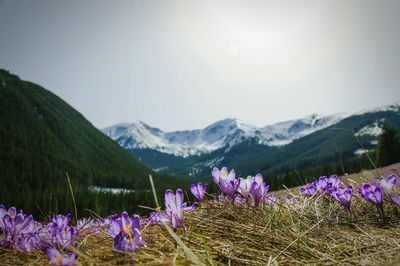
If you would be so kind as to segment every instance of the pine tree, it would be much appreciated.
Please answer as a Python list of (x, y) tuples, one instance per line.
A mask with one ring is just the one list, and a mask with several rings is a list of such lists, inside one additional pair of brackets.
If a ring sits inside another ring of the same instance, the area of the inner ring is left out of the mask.
[(377, 163), (381, 166), (383, 166), (398, 162), (400, 161), (400, 139), (395, 129), (386, 124), (383, 127), (383, 132), (379, 138), (379, 141), (377, 149), (376, 158)]

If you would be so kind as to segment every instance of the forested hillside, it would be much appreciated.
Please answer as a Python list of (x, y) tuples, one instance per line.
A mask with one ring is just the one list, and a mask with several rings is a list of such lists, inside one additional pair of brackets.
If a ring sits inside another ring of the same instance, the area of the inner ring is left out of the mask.
[[(33, 83), (24, 81), (4, 70), (0, 70), (0, 199), (3, 204), (12, 204), (29, 209), (28, 205), (35, 209), (37, 205), (45, 209), (51, 204), (50, 197), (59, 204), (64, 204), (65, 197), (69, 197), (66, 180), (67, 171), (78, 194), (81, 189), (83, 198), (87, 188), (93, 185), (104, 187), (119, 187), (143, 191), (150, 188), (148, 175), (153, 174), (157, 186), (160, 190), (180, 184), (180, 179), (155, 173), (137, 160), (98, 130), (78, 112), (61, 99), (49, 91)], [(16, 195), (23, 193), (24, 197)]]

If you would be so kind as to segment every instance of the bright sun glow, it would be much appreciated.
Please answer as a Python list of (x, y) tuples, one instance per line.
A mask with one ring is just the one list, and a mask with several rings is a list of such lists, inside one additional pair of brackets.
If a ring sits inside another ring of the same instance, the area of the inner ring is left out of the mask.
[(234, 56), (238, 54), (239, 52), (239, 48), (237, 44), (232, 44), (228, 46), (227, 51), (230, 56)]

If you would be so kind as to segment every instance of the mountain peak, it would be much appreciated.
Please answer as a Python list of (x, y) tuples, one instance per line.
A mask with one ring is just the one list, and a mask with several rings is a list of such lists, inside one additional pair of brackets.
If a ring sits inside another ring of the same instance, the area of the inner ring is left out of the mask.
[[(152, 127), (139, 120), (132, 123), (123, 123), (103, 129), (104, 133), (116, 141), (125, 148), (130, 149), (151, 149), (166, 153), (184, 157), (208, 153), (223, 148), (228, 149), (246, 140), (256, 140), (260, 145), (275, 146), (280, 146), (289, 144), (295, 140), (335, 124), (351, 115), (346, 113), (339, 113), (326, 116), (314, 113), (302, 118), (285, 121), (261, 127), (257, 127), (246, 123), (236, 118), (228, 118), (217, 121), (202, 129), (169, 132), (165, 132), (157, 128)], [(362, 112), (394, 111), (398, 111), (400, 106), (400, 101), (391, 105), (367, 110)]]
[(142, 121), (138, 120), (130, 124), (124, 123), (103, 129), (104, 133), (116, 141), (125, 148), (130, 149), (151, 149), (166, 153), (184, 157), (209, 153), (221, 148), (230, 148), (246, 140), (251, 139), (257, 140), (259, 144), (271, 146), (278, 146), (287, 144), (296, 139), (328, 126), (340, 120), (340, 116), (330, 116), (324, 117), (318, 114), (312, 114), (304, 118), (277, 123), (260, 128), (244, 122), (236, 118), (228, 118), (217, 121), (202, 129), (170, 132), (165, 132), (157, 128), (150, 127)]

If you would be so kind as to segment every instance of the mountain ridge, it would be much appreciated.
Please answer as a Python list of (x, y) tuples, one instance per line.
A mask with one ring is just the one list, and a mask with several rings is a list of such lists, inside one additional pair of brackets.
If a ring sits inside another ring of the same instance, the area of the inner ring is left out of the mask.
[[(378, 138), (382, 131), (383, 124), (387, 123), (400, 130), (400, 101), (389, 105), (365, 109), (354, 113), (340, 113), (329, 116), (323, 116), (312, 114), (301, 119), (285, 121), (262, 127), (257, 128), (234, 119), (227, 119), (218, 121), (203, 129), (214, 130), (218, 131), (218, 126), (224, 128), (223, 124), (234, 125), (233, 141), (229, 143), (229, 134), (221, 134), (227, 142), (223, 145), (216, 146), (208, 152), (198, 153), (184, 157), (180, 155), (165, 152), (165, 148), (159, 150), (146, 146), (132, 146), (127, 149), (132, 155), (153, 169), (165, 173), (181, 176), (192, 176), (196, 177), (206, 176), (212, 166), (220, 166), (229, 165), (238, 169), (243, 169), (255, 173), (260, 172), (273, 171), (279, 174), (283, 174), (287, 171), (295, 169), (302, 169), (320, 164), (335, 162), (342, 159), (351, 159), (369, 151), (374, 150), (378, 142)], [(123, 135), (125, 128), (120, 133), (121, 138), (116, 140), (121, 146), (133, 140)], [(203, 130), (195, 130), (196, 135)], [(360, 141), (364, 147), (361, 152)], [(187, 134), (192, 131), (182, 131)], [(129, 128), (129, 123), (124, 124)], [(164, 134), (160, 129), (160, 134)], [(282, 132), (286, 134), (279, 135)], [(262, 138), (258, 138), (261, 134)]]
[(298, 119), (284, 121), (261, 127), (257, 127), (235, 118), (228, 118), (214, 122), (203, 129), (185, 130), (165, 132), (158, 128), (150, 126), (139, 120), (132, 123), (119, 123), (109, 127), (102, 129), (102, 132), (126, 149), (152, 149), (161, 152), (177, 156), (186, 157), (206, 154), (222, 148), (228, 149), (246, 140), (255, 139), (260, 144), (270, 146), (279, 146), (289, 144), (294, 140), (316, 131), (327, 127), (337, 122), (346, 117), (345, 113), (339, 113), (333, 115), (323, 116), (314, 114)]

